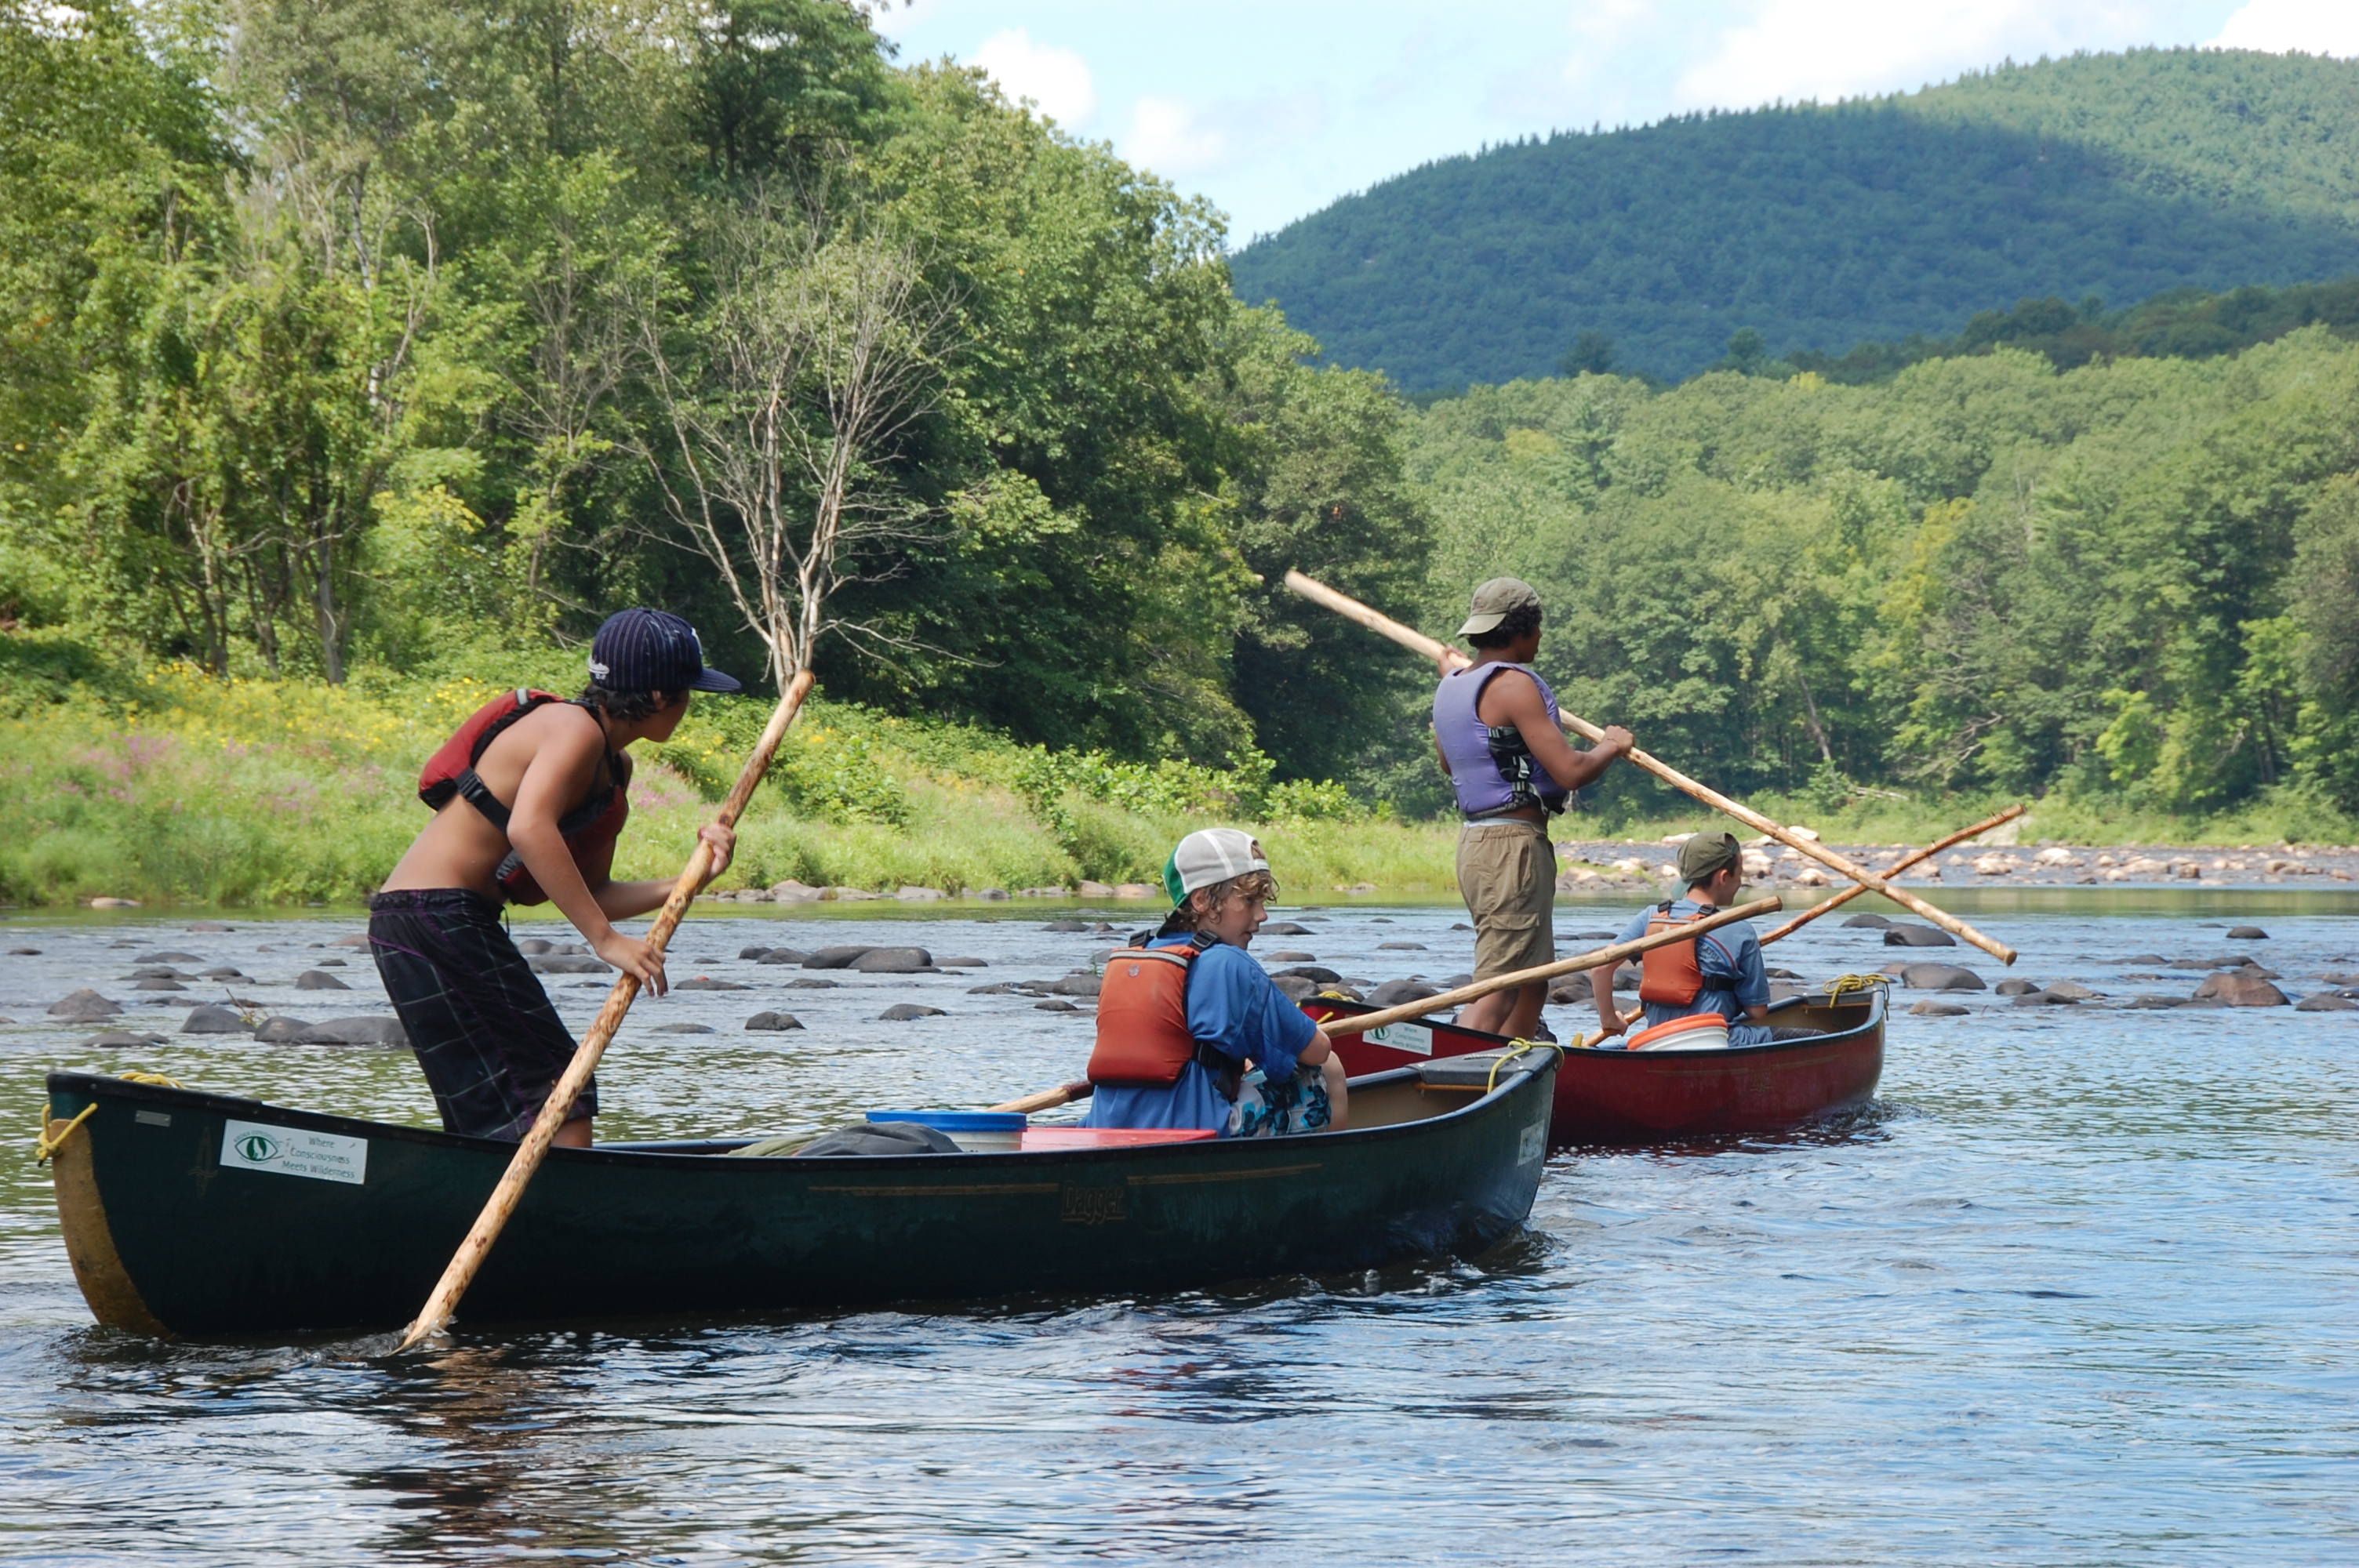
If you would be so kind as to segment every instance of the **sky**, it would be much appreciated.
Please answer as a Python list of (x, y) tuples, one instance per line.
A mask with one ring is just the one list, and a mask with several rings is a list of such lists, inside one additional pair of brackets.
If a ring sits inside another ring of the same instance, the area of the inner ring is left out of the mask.
[(1076, 135), (1111, 143), (1121, 156), (1211, 200), (1229, 215), (1231, 243), (1243, 243), (1419, 163), (1550, 130), (1645, 124), (1681, 112), (1910, 91), (1997, 61), (2148, 45), (2202, 45), (2359, 57), (2358, 0), (869, 0), (904, 63), (948, 57), (986, 69), (1007, 91)]

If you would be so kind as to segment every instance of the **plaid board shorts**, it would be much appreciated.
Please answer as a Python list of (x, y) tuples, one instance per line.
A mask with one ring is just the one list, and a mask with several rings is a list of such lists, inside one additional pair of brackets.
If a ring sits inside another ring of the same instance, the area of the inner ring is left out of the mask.
[[(383, 892), (370, 898), (370, 947), (384, 984), (427, 1077), (446, 1130), (458, 1134), (517, 1141), (528, 1130), (577, 1047), (538, 979), (504, 928), (500, 903), (468, 888)], [(597, 1114), (594, 1077), (573, 1105), (569, 1121)]]
[(1225, 1133), (1230, 1138), (1268, 1137), (1320, 1130), (1332, 1123), (1332, 1106), (1321, 1067), (1302, 1065), (1290, 1078), (1273, 1085), (1258, 1068), (1244, 1075)]

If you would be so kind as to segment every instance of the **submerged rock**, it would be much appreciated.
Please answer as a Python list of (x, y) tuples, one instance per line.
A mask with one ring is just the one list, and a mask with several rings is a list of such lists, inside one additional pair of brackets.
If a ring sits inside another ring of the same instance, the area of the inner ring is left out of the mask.
[(1261, 955), (1266, 962), (1285, 963), (1314, 963), (1318, 956), (1311, 952), (1290, 950), (1276, 950)]
[(364, 1015), (327, 1020), (307, 1028), (300, 1038), (300, 1044), (407, 1047), (410, 1043), (397, 1017)]
[(124, 1011), (121, 1005), (92, 989), (85, 988), (72, 992), (46, 1010), (49, 1016), (67, 1018), (87, 1018), (114, 1016)]
[(2215, 1000), (2231, 1007), (2286, 1006), (2291, 1002), (2282, 990), (2267, 979), (2239, 971), (2226, 971), (2207, 976), (2193, 994), (2196, 1000)]
[(1956, 946), (1956, 940), (1950, 933), (1932, 926), (1903, 922), (1889, 922), (1886, 925), (1884, 941), (1886, 946), (1925, 947)]
[(1375, 1006), (1386, 1008), (1426, 999), (1440, 994), (1439, 989), (1425, 982), (1404, 979), (1393, 979), (1377, 986), (1370, 994), (1368, 1000)]
[(538, 974), (600, 974), (607, 972), (610, 967), (593, 956), (549, 953), (531, 957), (527, 960), (530, 968)]
[(2295, 1004), (2295, 1010), (2308, 1011), (2359, 1011), (2359, 1003), (2331, 990), (2307, 995)]
[(1995, 995), (2012, 997), (2037, 993), (2040, 988), (2034, 982), (2017, 978), (2009, 978), (2000, 981), (1994, 989)]
[(255, 1042), (262, 1044), (299, 1044), (303, 1037), (314, 1025), (308, 1021), (281, 1015), (268, 1020), (254, 1032)]
[(731, 991), (753, 989), (741, 983), (701, 976), (674, 983), (670, 989), (681, 991)]
[(330, 989), (351, 989), (349, 986), (341, 979), (319, 969), (311, 969), (299, 974), (294, 982), (297, 989), (307, 990)]
[(851, 967), (853, 960), (873, 950), (867, 946), (832, 946), (811, 953), (802, 960), (802, 968), (817, 970), (840, 969)]
[(878, 1015), (879, 1021), (898, 1022), (948, 1015), (941, 1009), (912, 1003), (899, 1003), (889, 1007)]
[(755, 957), (755, 961), (764, 965), (783, 966), (805, 965), (810, 955), (804, 951), (788, 946), (782, 946), (760, 950)]
[(1082, 1011), (1073, 1003), (1061, 999), (1050, 998), (1036, 1001), (1033, 1005), (1036, 1011), (1070, 1013)]
[(670, 1034), (707, 1034), (718, 1033), (712, 1026), (696, 1022), (674, 1022), (654, 1026), (648, 1033)]
[[(1296, 965), (1277, 972), (1278, 976), (1298, 978), (1320, 984), (1332, 984), (1343, 980), (1340, 972), (1321, 965), (1305, 963)], [(1272, 955), (1272, 958), (1283, 958), (1285, 955)]]
[(1987, 989), (1986, 982), (1975, 971), (1957, 966), (1928, 963), (1905, 965), (1901, 976), (1907, 988), (1935, 990), (1980, 990)]
[(766, 1011), (755, 1014), (746, 1020), (744, 1027), (750, 1032), (776, 1032), (801, 1029), (805, 1027), (795, 1015), (785, 1011)]
[(1956, 1004), (1935, 1001), (1929, 999), (1919, 1000), (1908, 1010), (1912, 1015), (1930, 1017), (1966, 1016), (1970, 1010)]
[(181, 1033), (255, 1033), (255, 1028), (245, 1021), (236, 1011), (220, 1006), (199, 1006), (192, 1010), (181, 1027)]
[(136, 1048), (168, 1043), (167, 1037), (159, 1034), (120, 1032), (109, 1032), (92, 1036), (80, 1043), (82, 1048)]
[(911, 946), (886, 946), (867, 949), (850, 961), (846, 967), (857, 972), (881, 974), (907, 974), (929, 972), (934, 968), (930, 953), (926, 949)]

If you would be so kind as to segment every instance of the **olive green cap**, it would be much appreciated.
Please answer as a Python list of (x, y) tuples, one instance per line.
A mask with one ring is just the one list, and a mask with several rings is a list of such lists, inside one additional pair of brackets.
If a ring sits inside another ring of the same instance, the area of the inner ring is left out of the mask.
[(1503, 577), (1486, 580), (1475, 589), (1472, 599), (1469, 617), (1457, 633), (1462, 637), (1486, 633), (1497, 627), (1509, 612), (1527, 606), (1540, 607), (1541, 600), (1536, 590), (1527, 583), (1513, 578)]
[(1733, 834), (1723, 831), (1715, 833), (1698, 832), (1688, 838), (1680, 847), (1678, 857), (1678, 872), (1684, 882), (1691, 883), (1708, 878), (1725, 867), (1741, 863), (1741, 848)]

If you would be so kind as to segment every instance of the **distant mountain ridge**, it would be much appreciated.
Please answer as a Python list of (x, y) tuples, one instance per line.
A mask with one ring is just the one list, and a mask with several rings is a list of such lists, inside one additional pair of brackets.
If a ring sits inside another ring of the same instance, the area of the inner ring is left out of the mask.
[(1245, 248), (1231, 259), (1235, 292), (1250, 303), (1273, 298), (1340, 363), (1384, 369), (1410, 392), (1551, 373), (1583, 334), (1612, 341), (1614, 368), (1677, 378), (1719, 360), (1738, 329), (1756, 328), (1774, 355), (1958, 330), (1975, 312), (2046, 296), (2126, 304), (2175, 288), (2296, 284), (2359, 273), (2359, 61), (2233, 51), (2150, 49), (2000, 67), (1910, 95), (1681, 117), (1632, 131), (1556, 135), (1430, 164), (1343, 200)]

